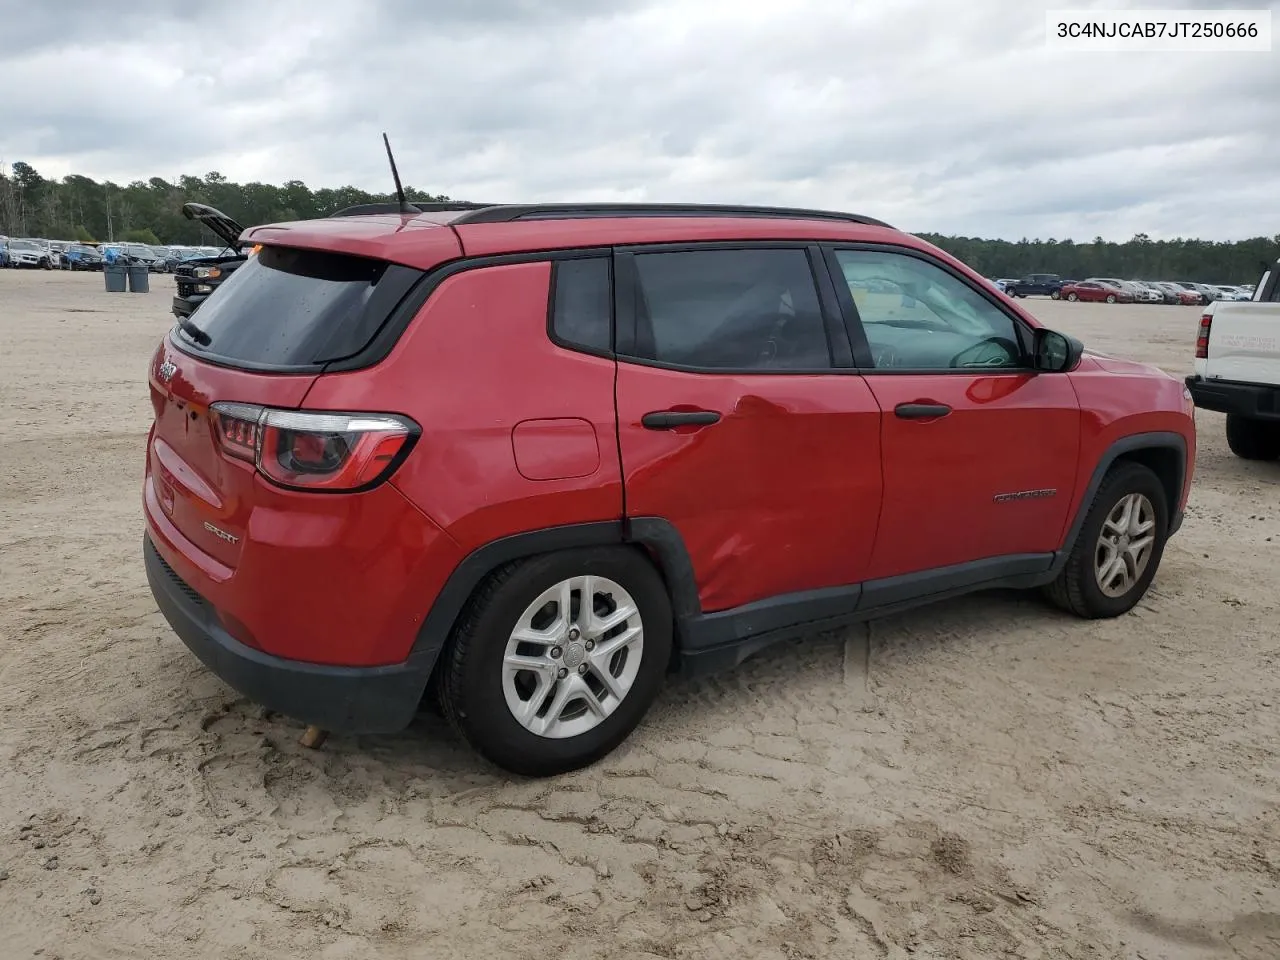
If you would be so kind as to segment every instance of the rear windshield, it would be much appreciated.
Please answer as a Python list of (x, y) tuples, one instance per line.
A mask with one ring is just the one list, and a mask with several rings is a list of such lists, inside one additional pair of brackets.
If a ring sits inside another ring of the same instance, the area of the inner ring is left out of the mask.
[(253, 367), (313, 367), (358, 353), (374, 336), (422, 272), (373, 259), (330, 252), (266, 246), (227, 277), (192, 315), (189, 322), (207, 335), (208, 343), (200, 346), (189, 332), (178, 327), (178, 335), (188, 350), (231, 364)]

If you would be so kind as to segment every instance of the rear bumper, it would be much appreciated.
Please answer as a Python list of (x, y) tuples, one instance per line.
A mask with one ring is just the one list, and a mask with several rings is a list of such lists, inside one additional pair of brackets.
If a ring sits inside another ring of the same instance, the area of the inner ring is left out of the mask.
[(1197, 376), (1188, 376), (1185, 381), (1197, 408), (1237, 415), (1251, 419), (1280, 421), (1280, 387), (1255, 384), (1210, 380)]
[(313, 664), (269, 655), (238, 642), (219, 623), (213, 607), (180, 577), (161, 557), (149, 536), (144, 536), (144, 563), (149, 584), (158, 607), (180, 639), (208, 668), (236, 691), (263, 707), (333, 732), (351, 734), (388, 733), (406, 728), (416, 713), (431, 670), (431, 663), (418, 664), (412, 656), (407, 663), (374, 667), (344, 667)]

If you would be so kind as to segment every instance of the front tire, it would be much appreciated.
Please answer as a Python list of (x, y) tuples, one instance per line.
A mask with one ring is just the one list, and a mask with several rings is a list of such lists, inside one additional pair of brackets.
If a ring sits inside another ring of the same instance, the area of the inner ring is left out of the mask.
[(1117, 617), (1131, 610), (1146, 593), (1161, 561), (1169, 527), (1169, 507), (1163, 486), (1153, 470), (1135, 462), (1122, 462), (1111, 469), (1098, 490), (1067, 561), (1058, 578), (1044, 589), (1049, 600), (1061, 608), (1085, 619)]
[(1105, 297), (1105, 302), (1109, 304), (1114, 304), (1117, 300), (1116, 296), (1110, 294)]
[(1233, 454), (1245, 460), (1269, 461), (1280, 459), (1280, 422), (1271, 422), (1247, 418), (1236, 414), (1228, 414), (1226, 421), (1226, 437), (1228, 445)]
[(1076, 293), (1072, 292), (1073, 293), (1068, 294), (1066, 299), (1070, 302), (1076, 302), (1080, 299)]
[(1061, 293), (1059, 290), (1051, 291), (1050, 297), (1054, 300), (1059, 300), (1061, 297)]
[(459, 733), (484, 757), (510, 773), (536, 777), (550, 776), (585, 767), (609, 754), (631, 734), (655, 699), (670, 661), (673, 639), (673, 618), (666, 588), (658, 572), (642, 553), (626, 546), (567, 550), (509, 564), (492, 573), (477, 590), (455, 629), (441, 663), (438, 692), (442, 712)]

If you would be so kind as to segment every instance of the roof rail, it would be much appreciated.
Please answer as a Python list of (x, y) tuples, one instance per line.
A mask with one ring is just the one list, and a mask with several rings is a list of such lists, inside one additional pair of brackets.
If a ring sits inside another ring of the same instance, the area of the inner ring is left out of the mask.
[(545, 204), (507, 204), (473, 207), (452, 221), (453, 225), (488, 223), (501, 223), (529, 220), (629, 217), (726, 217), (833, 220), (885, 227), (890, 225), (873, 218), (850, 213), (798, 208), (707, 204), (642, 203), (549, 203)]
[[(398, 214), (402, 211), (398, 201), (353, 205), (328, 215), (330, 217), (360, 216), (365, 215)], [(441, 201), (435, 202), (409, 201), (418, 212), (432, 212), (441, 211), (490, 209), (494, 204), (479, 203), (464, 201)]]

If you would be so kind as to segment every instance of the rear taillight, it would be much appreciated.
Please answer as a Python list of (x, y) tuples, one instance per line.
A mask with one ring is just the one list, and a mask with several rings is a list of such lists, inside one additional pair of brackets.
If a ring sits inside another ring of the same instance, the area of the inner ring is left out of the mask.
[(260, 473), (275, 484), (294, 489), (347, 492), (365, 489), (385, 479), (406, 456), (419, 431), (412, 421), (395, 415), (322, 413), (276, 409), (241, 403), (215, 403), (212, 407), (219, 446), (228, 455), (254, 464)]
[(259, 421), (266, 411), (263, 407), (257, 405), (234, 403), (218, 403), (213, 405), (212, 409), (216, 416), (215, 425), (220, 446), (229, 455), (250, 462), (256, 462), (259, 431)]
[(1203, 314), (1200, 320), (1195, 350), (1195, 359), (1208, 359), (1208, 348), (1211, 329), (1212, 318), (1212, 314)]

